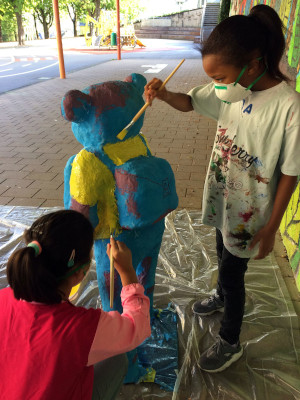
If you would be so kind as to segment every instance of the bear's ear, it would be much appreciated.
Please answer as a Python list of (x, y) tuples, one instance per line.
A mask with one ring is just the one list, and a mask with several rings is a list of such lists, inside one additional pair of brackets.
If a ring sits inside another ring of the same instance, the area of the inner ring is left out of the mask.
[(147, 83), (147, 81), (145, 77), (143, 75), (134, 73), (124, 79), (124, 81), (128, 82), (132, 82), (138, 91), (141, 95), (144, 93), (144, 87)]
[(61, 109), (62, 115), (65, 119), (69, 121), (78, 123), (86, 120), (89, 114), (92, 101), (90, 96), (78, 90), (72, 90), (67, 92), (62, 100), (61, 105)]

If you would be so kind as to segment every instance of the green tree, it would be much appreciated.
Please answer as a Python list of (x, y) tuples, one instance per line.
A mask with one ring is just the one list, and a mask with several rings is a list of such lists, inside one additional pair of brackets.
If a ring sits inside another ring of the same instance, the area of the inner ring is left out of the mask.
[[(100, 13), (102, 9), (107, 10), (112, 10), (116, 9), (116, 1), (114, 0), (90, 0), (90, 3), (89, 8), (90, 14), (95, 20), (99, 21)], [(94, 27), (92, 24), (91, 27), (90, 35), (93, 36), (93, 33)], [(98, 35), (98, 28), (96, 28), (96, 35)]]
[[(69, 15), (73, 23), (74, 36), (77, 36), (77, 21), (84, 20), (86, 15), (89, 15), (93, 18), (98, 21), (99, 19), (101, 10), (116, 10), (116, 0), (60, 0), (60, 4), (63, 10), (65, 10)], [(142, 10), (140, 6), (140, 0), (120, 0), (120, 12), (124, 14), (128, 19), (130, 23), (139, 15)], [(94, 26), (92, 24), (91, 29), (90, 35), (93, 35)]]
[(2, 41), (5, 42), (17, 41), (17, 25), (15, 15), (9, 15), (9, 17), (6, 13), (6, 15), (4, 15), (1, 21), (2, 33)]
[(128, 22), (131, 23), (135, 21), (140, 15), (140, 14), (144, 9), (144, 8), (140, 6), (140, 0), (120, 0), (120, 12), (127, 16), (128, 18)]
[[(104, 9), (107, 10), (116, 10), (116, 0), (90, 0), (86, 1), (87, 5), (87, 9), (90, 10), (90, 14), (94, 19), (98, 20), (100, 14), (100, 10)], [(143, 9), (140, 5), (141, 0), (120, 0), (120, 12), (123, 14), (128, 16), (129, 22), (131, 22), (138, 17)]]
[(49, 28), (52, 26), (54, 17), (53, 12), (53, 7), (52, 0), (27, 0), (27, 3), (28, 7), (33, 14), (35, 21), (38, 19), (41, 23), (43, 25), (44, 37), (45, 39), (49, 39)]
[(22, 16), (25, 0), (1, 0), (1, 7), (3, 15), (2, 20), (3, 20), (8, 17), (12, 18), (15, 16), (17, 22), (18, 38), (18, 44), (20, 45), (24, 45), (25, 43), (24, 32), (23, 24), (23, 20)]
[(93, 6), (89, 1), (83, 0), (60, 0), (60, 5), (62, 9), (62, 10), (66, 11), (72, 21), (73, 25), (74, 38), (75, 37), (77, 36), (77, 22), (84, 18), (87, 14), (90, 14), (90, 11)]
[(0, 3), (0, 42), (3, 42), (2, 27), (2, 21), (4, 17), (4, 9), (2, 5)]
[(221, 0), (220, 10), (218, 18), (218, 23), (219, 23), (225, 19), (229, 17), (230, 8), (231, 2), (230, 0)]

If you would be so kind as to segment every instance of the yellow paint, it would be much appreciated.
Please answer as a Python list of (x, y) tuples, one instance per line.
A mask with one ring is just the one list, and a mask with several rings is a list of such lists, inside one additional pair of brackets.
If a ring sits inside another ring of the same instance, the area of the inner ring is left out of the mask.
[(80, 284), (77, 285), (73, 287), (72, 287), (69, 297), (70, 300), (77, 292), (79, 290)]
[(281, 0), (280, 8), (278, 14), (283, 23), (284, 26), (287, 27), (287, 25), (291, 8), (292, 4), (292, 0), (283, 0), (282, 2)]
[(157, 309), (157, 313), (156, 317), (159, 319), (161, 316), (162, 311), (163, 313), (163, 309)]
[(128, 130), (127, 129), (123, 129), (117, 136), (117, 137), (119, 140), (123, 140), (127, 134), (128, 132)]
[(146, 137), (146, 136), (141, 133), (139, 135), (142, 137), (145, 142), (148, 149), (148, 153), (149, 151), (152, 156), (152, 153), (149, 147), (148, 141)]
[(72, 198), (82, 205), (87, 205), (91, 207), (97, 204), (97, 214), (99, 219), (99, 223), (95, 229), (95, 239), (109, 238), (111, 232), (117, 235), (120, 231), (118, 212), (115, 196), (115, 180), (113, 175), (109, 169), (93, 154), (83, 149), (80, 153), (77, 154), (72, 164), (72, 168), (70, 180), (70, 193)]
[(103, 147), (103, 150), (114, 163), (114, 164), (118, 166), (123, 164), (130, 159), (135, 158), (141, 156), (147, 156), (147, 148), (143, 142), (140, 136), (135, 136), (124, 141), (113, 144), (108, 144)]
[(243, 224), (238, 224), (236, 227), (236, 231), (239, 232), (243, 232), (245, 228), (245, 225)]
[(300, 199), (300, 181), (298, 184), (290, 200), (290, 201), (280, 225), (280, 230), (285, 248), (286, 248), (288, 257), (293, 271), (298, 289), (300, 292), (300, 268), (299, 270), (300, 262), (300, 258), (299, 254), (300, 250), (300, 205), (299, 207)]
[(147, 373), (140, 379), (140, 382), (154, 382), (155, 380), (156, 372), (151, 366), (150, 368), (146, 368)]

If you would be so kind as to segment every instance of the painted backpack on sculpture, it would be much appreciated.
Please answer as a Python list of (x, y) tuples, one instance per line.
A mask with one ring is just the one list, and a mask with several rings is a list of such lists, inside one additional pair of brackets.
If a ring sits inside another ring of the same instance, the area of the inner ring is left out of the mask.
[[(64, 175), (65, 184), (64, 199), (65, 208), (70, 208), (81, 212), (90, 219), (95, 229), (95, 245), (94, 249), (99, 289), (103, 309), (109, 312), (110, 274), (109, 260), (106, 254), (106, 246), (112, 233), (116, 239), (125, 242), (132, 252), (133, 262), (139, 281), (145, 288), (145, 293), (150, 299), (150, 311), (153, 316), (153, 296), (156, 266), (164, 228), (164, 217), (177, 207), (178, 203), (173, 172), (168, 162), (152, 155), (145, 138), (140, 132), (143, 122), (143, 116), (132, 126), (122, 142), (116, 136), (127, 125), (144, 104), (143, 93), (146, 80), (141, 74), (132, 74), (123, 81), (111, 81), (95, 84), (81, 91), (75, 90), (67, 92), (62, 101), (62, 113), (65, 119), (72, 122), (72, 130), (77, 140), (84, 146), (78, 154), (71, 157), (67, 163)], [(128, 354), (129, 368), (125, 382), (136, 382), (145, 372), (138, 362), (136, 349)], [(122, 286), (119, 276), (115, 270), (114, 305), (113, 309), (122, 312), (120, 294)]]

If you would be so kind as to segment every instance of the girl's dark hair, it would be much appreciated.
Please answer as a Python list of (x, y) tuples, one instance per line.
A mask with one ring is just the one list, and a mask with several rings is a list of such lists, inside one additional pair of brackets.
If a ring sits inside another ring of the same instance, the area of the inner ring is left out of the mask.
[(258, 5), (252, 8), (248, 16), (241, 15), (237, 15), (229, 17), (217, 25), (201, 48), (202, 56), (213, 54), (220, 54), (225, 63), (234, 65), (241, 68), (257, 55), (263, 57), (269, 73), (272, 77), (287, 81), (290, 80), (279, 70), (279, 64), (285, 48), (285, 40), (283, 32), (283, 24), (275, 10), (267, 5)]
[(61, 303), (62, 295), (59, 290), (59, 287), (63, 281), (63, 277), (70, 269), (67, 265), (73, 249), (75, 249), (75, 253), (74, 264), (89, 262), (90, 254), (93, 244), (93, 227), (87, 218), (78, 212), (71, 210), (62, 210), (44, 215), (37, 219), (28, 230), (24, 231), (24, 237), (27, 244), (33, 241), (38, 241), (43, 251), (37, 257), (35, 254), (35, 249), (31, 247), (25, 247), (16, 251), (10, 256), (7, 266), (7, 276), (8, 282), (13, 290), (16, 299), (22, 299), (30, 302), (34, 301), (49, 304)]

